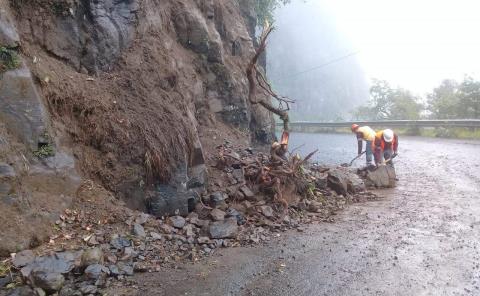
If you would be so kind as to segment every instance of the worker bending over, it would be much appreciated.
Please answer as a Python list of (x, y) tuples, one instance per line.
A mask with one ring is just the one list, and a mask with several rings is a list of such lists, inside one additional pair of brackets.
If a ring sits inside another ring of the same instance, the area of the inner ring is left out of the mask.
[(393, 166), (392, 158), (396, 156), (398, 149), (398, 136), (390, 129), (386, 129), (376, 133), (375, 139), (372, 145), (372, 148), (374, 152), (375, 162), (377, 165), (387, 160), (389, 164)]
[(366, 158), (366, 162), (367, 166), (371, 164), (372, 162), (373, 155), (372, 148), (373, 142), (375, 139), (376, 134), (375, 131), (368, 126), (364, 126), (360, 127), (359, 125), (355, 124), (353, 124), (351, 128), (352, 132), (356, 134), (358, 145), (358, 154), (359, 156), (362, 152), (363, 146), (363, 141), (367, 142), (366, 143), (365, 148)]

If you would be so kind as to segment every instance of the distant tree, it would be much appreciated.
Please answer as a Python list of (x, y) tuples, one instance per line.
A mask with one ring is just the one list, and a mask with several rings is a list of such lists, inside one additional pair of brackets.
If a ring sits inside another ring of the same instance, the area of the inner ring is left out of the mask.
[(387, 81), (374, 79), (370, 91), (370, 100), (366, 106), (362, 106), (356, 109), (352, 114), (355, 119), (360, 120), (412, 120), (419, 119), (424, 106), (419, 103), (419, 98), (415, 97), (410, 91), (399, 88), (392, 88)]
[(467, 75), (460, 84), (453, 80), (445, 80), (427, 96), (428, 100), (428, 109), (431, 113), (431, 117), (437, 119), (480, 119), (480, 82)]
[(447, 79), (443, 80), (439, 86), (433, 89), (433, 92), (427, 95), (427, 110), (431, 112), (431, 117), (435, 119), (453, 119), (461, 117), (460, 112), (461, 114), (460, 108), (459, 87), (458, 83), (454, 80)]
[(389, 119), (391, 116), (391, 110), (393, 102), (394, 90), (390, 86), (387, 81), (374, 79), (373, 84), (370, 89), (370, 100), (369, 105), (371, 109), (372, 120), (380, 120)]
[(475, 81), (471, 76), (466, 76), (463, 81), (459, 86), (459, 92), (458, 90), (459, 98), (459, 104), (460, 114), (462, 118), (480, 119), (480, 81)]
[(420, 119), (420, 116), (424, 108), (423, 104), (419, 103), (420, 98), (414, 96), (410, 91), (402, 89), (395, 89), (393, 95), (393, 102), (390, 109), (390, 117), (387, 119), (398, 120), (415, 120)]

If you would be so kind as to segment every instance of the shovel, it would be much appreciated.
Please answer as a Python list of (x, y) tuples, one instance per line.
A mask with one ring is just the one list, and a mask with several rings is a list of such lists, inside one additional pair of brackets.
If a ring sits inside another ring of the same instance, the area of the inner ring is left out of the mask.
[(396, 153), (394, 153), (391, 157), (383, 162), (384, 166), (385, 165), (390, 162), (396, 157), (399, 155)]
[(353, 162), (359, 158), (364, 154), (367, 152), (365, 151), (364, 151), (361, 153), (353, 159), (351, 161), (348, 165), (347, 163), (342, 164), (343, 167), (348, 167), (352, 166)]
[[(392, 161), (394, 158), (398, 156), (398, 154), (394, 153), (396, 154), (394, 154), (388, 159), (384, 161), (380, 164), (378, 165), (385, 165)], [(373, 165), (369, 165), (367, 168), (368, 171), (372, 172), (376, 170), (377, 170), (378, 167), (379, 166), (371, 164)]]

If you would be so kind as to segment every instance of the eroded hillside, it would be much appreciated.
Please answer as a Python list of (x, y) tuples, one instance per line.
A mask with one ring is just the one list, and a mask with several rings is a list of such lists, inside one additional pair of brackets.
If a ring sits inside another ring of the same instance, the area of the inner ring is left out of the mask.
[(205, 161), (206, 153), (227, 137), (267, 142), (272, 138), (272, 118), (263, 111), (247, 102), (248, 84), (245, 74), (245, 67), (254, 50), (255, 13), (251, 1), (228, 0), (180, 1), (137, 0), (107, 1), (0, 0), (0, 43), (3, 48), (15, 54), (19, 66), (2, 72), (0, 80), (0, 122), (2, 126), (2, 206), (6, 209), (1, 222), (9, 224), (0, 240), (0, 250), (3, 255), (38, 243), (47, 237), (52, 219), (75, 199), (80, 185), (87, 180), (103, 187), (132, 207), (161, 214), (177, 207), (187, 212), (188, 201), (197, 198), (204, 188), (208, 177)]

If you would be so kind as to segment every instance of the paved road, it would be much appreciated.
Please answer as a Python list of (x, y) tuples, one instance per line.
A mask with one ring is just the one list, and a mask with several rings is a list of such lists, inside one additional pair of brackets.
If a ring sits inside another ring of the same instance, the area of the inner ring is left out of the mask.
[(480, 295), (480, 142), (414, 138), (402, 138), (401, 155), (396, 165), (400, 180), (396, 189), (380, 192), (385, 198), (379, 201), (353, 205), (336, 217), (336, 223), (311, 225), (305, 233), (288, 233), (266, 247), (226, 249), (203, 264), (184, 266), (177, 270), (168, 270), (164, 272), (137, 276), (139, 283), (139, 295)]

